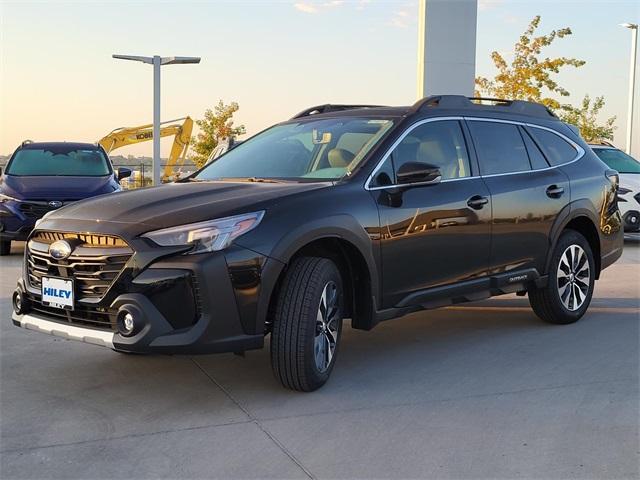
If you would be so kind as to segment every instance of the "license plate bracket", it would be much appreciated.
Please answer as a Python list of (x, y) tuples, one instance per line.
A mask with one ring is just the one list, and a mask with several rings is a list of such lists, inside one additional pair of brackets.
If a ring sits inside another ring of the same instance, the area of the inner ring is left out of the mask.
[(73, 279), (47, 276), (43, 276), (41, 280), (41, 300), (43, 305), (66, 310), (74, 310), (74, 284)]

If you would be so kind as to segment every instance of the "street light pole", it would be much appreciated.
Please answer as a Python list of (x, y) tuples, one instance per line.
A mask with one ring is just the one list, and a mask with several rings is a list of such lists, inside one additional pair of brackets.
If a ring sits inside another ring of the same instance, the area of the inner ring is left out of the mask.
[(631, 154), (631, 150), (633, 138), (633, 124), (635, 84), (635, 79), (637, 55), (637, 46), (638, 24), (625, 23), (620, 25), (632, 30), (632, 38), (630, 64), (629, 89), (627, 124), (626, 153), (630, 155)]
[(153, 164), (152, 174), (153, 176), (152, 185), (160, 185), (160, 172), (161, 168), (160, 145), (160, 128), (161, 116), (160, 112), (161, 108), (160, 94), (161, 82), (160, 84), (161, 70), (161, 57), (157, 55), (153, 57), (153, 142)]
[(157, 55), (149, 57), (113, 54), (112, 58), (119, 59), (137, 61), (153, 65), (153, 156), (152, 171), (153, 185), (160, 185), (160, 179), (161, 162), (160, 155), (160, 124), (161, 120), (160, 109), (161, 105), (160, 86), (160, 74), (162, 65), (179, 64), (195, 64), (200, 63), (200, 57), (161, 57)]

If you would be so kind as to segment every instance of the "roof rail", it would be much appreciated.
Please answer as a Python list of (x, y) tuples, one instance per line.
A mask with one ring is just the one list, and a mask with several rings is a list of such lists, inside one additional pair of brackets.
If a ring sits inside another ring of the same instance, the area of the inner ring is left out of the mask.
[(438, 96), (429, 96), (417, 101), (411, 108), (411, 112), (414, 113), (435, 107), (442, 108), (485, 108), (499, 111), (506, 110), (515, 113), (545, 118), (557, 118), (555, 114), (545, 106), (539, 103), (519, 100), (512, 100), (483, 97), (468, 97), (460, 95), (442, 95)]
[(364, 108), (374, 108), (381, 107), (378, 105), (339, 105), (325, 104), (311, 107), (293, 116), (291, 120), (317, 114), (355, 109)]
[(29, 139), (27, 139), (25, 140), (21, 143), (22, 148), (23, 147), (26, 145), (34, 143), (34, 141)]
[(609, 147), (616, 148), (614, 144), (606, 140), (602, 139), (597, 139), (588, 143), (590, 144), (588, 145), (598, 145), (605, 146)]

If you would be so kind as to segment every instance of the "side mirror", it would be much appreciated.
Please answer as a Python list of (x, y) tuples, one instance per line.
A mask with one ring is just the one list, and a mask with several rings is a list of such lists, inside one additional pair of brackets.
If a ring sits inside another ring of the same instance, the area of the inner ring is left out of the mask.
[(441, 180), (441, 173), (438, 167), (427, 163), (419, 162), (407, 162), (400, 166), (396, 173), (397, 183), (400, 185), (412, 184), (416, 183), (423, 184), (438, 184)]
[(132, 170), (128, 168), (124, 167), (120, 167), (117, 171), (117, 180), (119, 181), (123, 179), (131, 176), (132, 172)]

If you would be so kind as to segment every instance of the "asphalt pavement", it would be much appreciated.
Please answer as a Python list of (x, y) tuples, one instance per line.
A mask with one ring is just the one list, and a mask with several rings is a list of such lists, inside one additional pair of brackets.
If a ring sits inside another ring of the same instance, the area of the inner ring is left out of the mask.
[(10, 318), (10, 299), (22, 260), (22, 245), (17, 243), (11, 256), (0, 258), (0, 478), (13, 478), (473, 478), (640, 478), (639, 447), (640, 240), (628, 239), (623, 258), (601, 275), (589, 313), (577, 324), (562, 326), (547, 325), (534, 316), (525, 297), (505, 296), (483, 302), (415, 314), (377, 326), (371, 333), (344, 328), (341, 349), (331, 380), (320, 391), (304, 394), (282, 389), (270, 371), (268, 348), (239, 357), (229, 354), (202, 356), (133, 356), (13, 327)]

